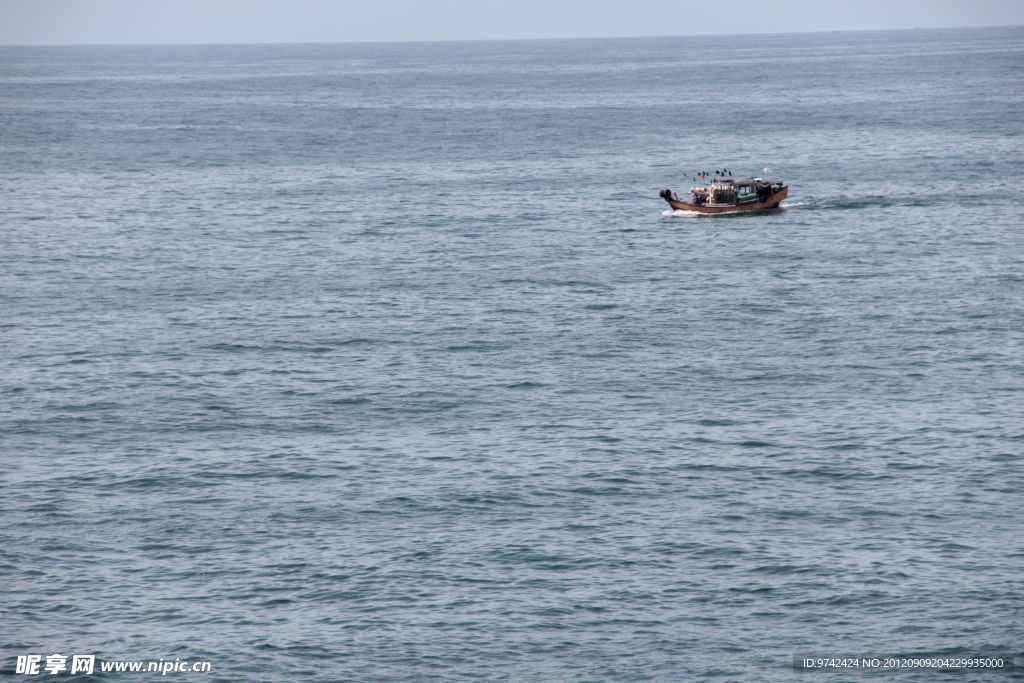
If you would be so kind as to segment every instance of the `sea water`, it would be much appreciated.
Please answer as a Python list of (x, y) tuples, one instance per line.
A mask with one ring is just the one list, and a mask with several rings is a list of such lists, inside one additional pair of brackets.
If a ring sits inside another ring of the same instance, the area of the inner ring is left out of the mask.
[[(0, 414), (2, 478), (2, 670), (13, 675), (19, 655), (96, 655), (96, 667), (117, 660), (210, 662), (210, 673), (166, 674), (168, 680), (366, 682), (792, 681), (794, 653), (1010, 654), (1021, 649), (1024, 356), (1024, 28), (480, 43), (150, 47), (7, 47), (0, 49)], [(671, 216), (657, 192), (668, 186), (684, 195), (699, 172), (765, 175), (791, 186), (782, 211), (732, 216)], [(1006, 680), (1006, 673), (889, 671), (884, 680)], [(877, 680), (879, 676), (844, 671), (798, 674), (804, 681)]]

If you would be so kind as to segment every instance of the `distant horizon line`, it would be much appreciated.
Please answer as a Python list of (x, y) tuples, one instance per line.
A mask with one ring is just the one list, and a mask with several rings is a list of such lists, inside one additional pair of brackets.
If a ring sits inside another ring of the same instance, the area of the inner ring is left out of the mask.
[(678, 34), (674, 35), (648, 35), (539, 38), (472, 38), (405, 40), (353, 40), (323, 41), (191, 42), (169, 43), (164, 42), (138, 43), (101, 42), (89, 43), (0, 43), (0, 48), (29, 47), (191, 47), (297, 45), (360, 45), (474, 43), (509, 42), (546, 42), (692, 38), (787, 35), (841, 34), (848, 33), (882, 33), (927, 31), (1017, 29), (1024, 28), (1024, 24), (1001, 24), (1003, 25), (924, 27), (873, 29), (830, 30), (771, 32)]

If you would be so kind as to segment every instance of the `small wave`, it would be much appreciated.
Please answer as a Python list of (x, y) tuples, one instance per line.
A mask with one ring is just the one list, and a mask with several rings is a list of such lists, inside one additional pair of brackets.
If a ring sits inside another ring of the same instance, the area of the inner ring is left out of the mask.
[(949, 203), (950, 199), (944, 195), (931, 195), (927, 196), (915, 195), (870, 195), (872, 196), (849, 197), (845, 196), (827, 197), (804, 202), (784, 203), (780, 208), (793, 208), (799, 206), (809, 206), (816, 209), (840, 210), (872, 208), (907, 207), (923, 207)]

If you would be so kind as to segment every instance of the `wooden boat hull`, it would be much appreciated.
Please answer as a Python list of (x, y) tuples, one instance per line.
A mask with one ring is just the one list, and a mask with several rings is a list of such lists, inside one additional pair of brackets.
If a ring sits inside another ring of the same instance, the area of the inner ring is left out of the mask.
[(666, 200), (674, 210), (692, 211), (703, 213), (726, 213), (756, 211), (778, 208), (781, 201), (788, 197), (788, 186), (784, 186), (765, 201), (725, 205), (696, 205), (668, 198)]

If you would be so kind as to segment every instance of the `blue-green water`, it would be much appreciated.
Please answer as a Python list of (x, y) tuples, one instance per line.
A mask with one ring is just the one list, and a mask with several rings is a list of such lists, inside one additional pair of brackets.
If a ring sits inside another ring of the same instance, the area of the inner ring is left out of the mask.
[[(792, 681), (794, 652), (1021, 653), (1024, 312), (1024, 80), (1024, 28), (578, 41), (360, 45), (0, 49), (0, 417), (3, 481), (1, 669), (13, 676), (16, 655), (91, 653), (103, 660), (210, 660), (212, 674), (167, 674), (184, 680), (360, 682)], [(769, 168), (792, 187), (784, 210), (759, 216), (666, 217), (660, 188), (687, 189), (692, 175), (727, 167), (741, 177)], [(902, 672), (884, 680), (1006, 680), (1006, 674)], [(801, 681), (880, 680), (871, 674), (815, 672)], [(71, 680), (144, 679), (126, 672)]]

